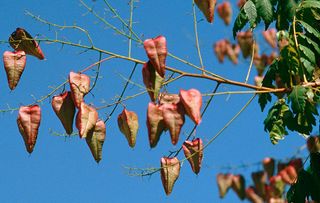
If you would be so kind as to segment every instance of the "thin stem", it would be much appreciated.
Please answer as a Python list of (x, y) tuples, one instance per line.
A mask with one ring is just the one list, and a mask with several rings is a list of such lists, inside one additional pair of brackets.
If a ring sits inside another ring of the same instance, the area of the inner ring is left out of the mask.
[[(129, 40), (130, 36), (124, 32), (120, 30), (116, 27), (114, 26), (105, 19), (100, 16), (91, 8), (81, 0), (80, 0), (81, 4), (91, 13), (97, 18), (101, 21), (106, 25), (112, 29), (118, 34), (122, 35), (128, 38)], [(139, 42), (139, 40), (132, 38), (132, 40)]]
[(245, 81), (246, 85), (249, 79), (253, 64), (255, 52), (255, 43), (256, 43), (254, 39), (253, 38), (252, 51), (251, 59), (250, 63), (246, 77)]
[(195, 4), (194, 0), (192, 1), (193, 15), (194, 31), (195, 35), (196, 45), (197, 50), (200, 63), (201, 69), (202, 69), (202, 74), (206, 74), (205, 73), (203, 70), (204, 70), (204, 66), (203, 64), (201, 52), (199, 43), (198, 34), (197, 25), (197, 21), (195, 9)]
[(115, 111), (119, 104), (122, 99), (123, 96), (128, 86), (129, 82), (131, 79), (135, 71), (138, 64), (139, 63), (135, 63), (134, 67), (131, 72), (129, 77), (123, 89), (119, 98), (118, 99), (116, 104), (112, 110), (110, 114), (109, 114), (104, 122), (106, 123), (111, 117)]
[(129, 26), (129, 36), (130, 36), (128, 44), (128, 57), (132, 58), (131, 57), (131, 53), (132, 39), (131, 40), (132, 36), (132, 28), (133, 16), (134, 0), (130, 0), (130, 11)]
[[(130, 26), (130, 20), (129, 22), (129, 26), (125, 21), (117, 12), (110, 4), (107, 0), (104, 0), (104, 2), (110, 10), (115, 16), (116, 18), (120, 20), (123, 25), (129, 29), (131, 35), (133, 34), (137, 40), (137, 42), (141, 44), (142, 42), (142, 41), (138, 35), (132, 30), (132, 26)], [(134, 2), (133, 2), (134, 0), (131, 0), (130, 0), (130, 4), (131, 2), (132, 1), (132, 8), (131, 8), (131, 4), (130, 6), (130, 9), (134, 8), (133, 6)], [(132, 21), (131, 22), (132, 24)]]
[(300, 60), (301, 58), (300, 52), (299, 50), (299, 46), (296, 34), (296, 16), (294, 16), (293, 19), (292, 28), (293, 26), (293, 31), (294, 41), (296, 48), (296, 50), (298, 54), (299, 60), (299, 64), (303, 74), (303, 77), (304, 83), (308, 83), (305, 72), (304, 68)]
[(74, 25), (60, 25), (53, 23), (52, 23), (41, 18), (39, 17), (41, 16), (36, 16), (27, 10), (25, 11), (26, 15), (27, 15), (42, 23), (47, 24), (47, 25), (59, 28), (62, 30), (65, 29), (75, 29), (79, 30), (84, 33), (85, 33), (91, 46), (94, 46), (93, 41), (88, 31), (85, 29), (81, 27)]

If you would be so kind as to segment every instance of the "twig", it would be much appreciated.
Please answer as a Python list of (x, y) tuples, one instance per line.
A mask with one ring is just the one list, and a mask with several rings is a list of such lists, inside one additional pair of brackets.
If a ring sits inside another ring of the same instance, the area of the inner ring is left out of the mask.
[(199, 43), (198, 34), (197, 25), (197, 21), (195, 9), (195, 4), (194, 0), (192, 0), (193, 17), (194, 29), (195, 36), (196, 46), (197, 50), (200, 63), (200, 65), (202, 70), (202, 74), (205, 74), (204, 69), (204, 68), (201, 52)]
[(135, 71), (138, 64), (139, 63), (135, 63), (135, 64), (130, 74), (129, 78), (124, 87), (118, 100), (116, 104), (105, 120), (104, 122), (106, 123), (111, 117), (115, 111), (119, 104), (128, 86), (129, 82), (131, 79)]

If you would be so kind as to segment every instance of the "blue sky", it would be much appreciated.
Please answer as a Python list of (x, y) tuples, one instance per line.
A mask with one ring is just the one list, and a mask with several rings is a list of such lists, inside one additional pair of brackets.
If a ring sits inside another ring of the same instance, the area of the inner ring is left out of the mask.
[[(225, 170), (221, 166), (248, 164), (258, 162), (267, 156), (282, 159), (292, 156), (299, 147), (305, 143), (301, 136), (292, 133), (274, 147), (270, 142), (268, 135), (263, 129), (263, 121), (267, 112), (262, 113), (256, 99), (205, 151), (202, 170), (198, 176), (193, 174), (187, 162), (182, 165), (180, 176), (171, 195), (167, 197), (162, 187), (159, 172), (149, 177), (129, 177), (125, 166), (145, 168), (159, 166), (160, 158), (180, 146), (193, 125), (191, 120), (187, 118), (177, 147), (171, 145), (168, 133), (164, 134), (156, 148), (150, 151), (145, 122), (147, 105), (150, 100), (146, 94), (124, 103), (128, 109), (136, 111), (139, 117), (140, 126), (136, 146), (133, 150), (129, 148), (124, 137), (118, 129), (116, 118), (122, 109), (120, 105), (113, 117), (107, 123), (107, 135), (103, 151), (103, 160), (97, 165), (90, 153), (85, 141), (76, 136), (69, 138), (54, 136), (50, 131), (64, 132), (62, 126), (51, 108), (50, 100), (45, 100), (41, 105), (43, 115), (35, 151), (29, 156), (25, 149), (24, 143), (16, 125), (17, 110), (0, 114), (1, 131), (0, 142), (1, 179), (0, 184), (0, 202), (186, 202), (239, 202), (236, 196), (231, 190), (224, 200), (219, 199), (218, 191), (215, 177), (218, 172), (242, 173), (247, 177), (247, 185), (252, 184), (249, 173), (263, 168), (257, 165), (245, 169)], [(26, 15), (25, 10), (56, 24), (67, 25), (75, 24), (88, 30), (96, 47), (124, 55), (128, 54), (128, 40), (104, 25), (84, 8), (79, 1), (46, 1), (32, 0), (26, 1), (18, 0), (13, 3), (8, 1), (2, 2), (0, 40), (7, 40), (10, 34), (18, 27), (22, 27), (40, 38), (59, 39), (89, 44), (84, 34), (74, 30), (59, 30), (37, 21)], [(100, 54), (77, 48), (42, 42), (41, 47), (46, 57), (44, 62), (28, 55), (26, 68), (16, 89), (12, 91), (8, 89), (4, 68), (0, 69), (0, 109), (15, 108), (21, 105), (27, 105), (47, 94), (66, 79), (70, 71), (79, 71), (98, 60)], [(172, 0), (162, 1), (149, 0), (137, 2), (134, 11), (134, 30), (143, 39), (151, 38), (160, 35), (167, 36), (168, 51), (199, 66), (195, 44), (191, 1)], [(227, 61), (220, 65), (213, 53), (212, 44), (223, 37), (232, 40), (231, 26), (225, 26), (217, 15), (213, 24), (205, 22), (202, 14), (197, 8), (198, 26), (201, 50), (205, 66), (208, 70), (234, 80), (244, 81), (250, 62), (241, 57), (238, 67)], [(93, 93), (86, 96), (86, 101), (96, 106), (114, 102), (115, 95), (119, 95), (126, 81), (134, 64), (120, 59), (114, 59), (101, 65), (101, 74)], [(196, 136), (201, 137), (206, 144), (242, 107), (252, 95), (224, 95), (215, 97), (196, 132)], [(189, 78), (184, 78), (169, 85), (167, 89), (172, 93), (178, 93), (179, 89), (198, 88), (203, 94), (214, 90), (215, 82)], [(121, 24), (105, 8), (105, 4), (100, 0), (94, 2), (87, 0), (86, 3), (113, 24), (121, 28)], [(125, 19), (129, 18), (128, 0), (109, 1)], [(148, 60), (142, 45), (133, 43), (132, 57), (142, 60)], [(168, 57), (166, 65), (187, 71), (195, 71), (186, 65)], [(142, 85), (141, 64), (131, 79), (137, 84)], [(142, 87), (130, 84), (126, 96), (142, 91)], [(112, 108), (107, 108), (99, 111), (100, 118), (105, 118)], [(223, 85), (218, 91), (240, 90), (239, 88)], [(264, 43), (260, 32), (262, 28), (258, 28), (256, 35), (258, 41)], [(11, 50), (9, 44), (1, 44), (2, 51)], [(267, 45), (261, 45), (261, 51), (270, 51)], [(87, 74), (94, 77), (96, 71), (88, 71)], [(254, 70), (251, 75), (249, 82), (253, 84)], [(182, 152), (178, 158), (184, 158)], [(234, 11), (238, 8), (233, 4)], [(204, 96), (204, 101), (210, 99)]]

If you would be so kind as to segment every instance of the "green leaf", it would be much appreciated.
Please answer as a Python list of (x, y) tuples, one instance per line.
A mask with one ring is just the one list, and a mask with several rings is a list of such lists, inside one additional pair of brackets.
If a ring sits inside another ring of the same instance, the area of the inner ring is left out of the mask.
[(243, 8), (242, 8), (239, 13), (235, 21), (233, 28), (233, 35), (234, 39), (236, 37), (236, 33), (242, 29), (247, 23), (248, 22), (248, 18)]
[(298, 33), (298, 36), (306, 40), (309, 45), (312, 45), (315, 50), (319, 55), (320, 53), (320, 48), (318, 44), (319, 43), (317, 43), (310, 38), (305, 35), (301, 33)]
[(316, 64), (316, 59), (315, 55), (312, 50), (311, 50), (307, 47), (301, 44), (299, 44), (299, 48), (309, 60), (312, 64)]
[(288, 202), (299, 203), (305, 203), (305, 200), (308, 195), (309, 197), (311, 184), (312, 179), (309, 173), (303, 169), (299, 171), (298, 176), (297, 182), (293, 185), (292, 185), (287, 193), (287, 198)]
[(256, 2), (256, 6), (258, 14), (264, 20), (265, 24), (265, 28), (267, 29), (268, 27), (272, 22), (273, 21), (274, 9), (270, 1), (271, 0), (257, 0)]
[(317, 0), (307, 0), (303, 1), (299, 7), (298, 6), (297, 11), (299, 11), (303, 9), (310, 8), (316, 8), (320, 9), (320, 2)]
[(267, 117), (264, 122), (265, 128), (265, 130), (269, 132), (270, 139), (272, 143), (273, 144), (277, 144), (279, 140), (281, 140), (285, 138), (283, 137), (289, 133), (286, 130), (286, 124), (290, 122), (291, 124), (292, 122), (292, 113), (289, 108), (284, 99), (279, 99), (269, 111)]
[(272, 97), (271, 97), (270, 93), (262, 93), (264, 94), (259, 94), (258, 104), (259, 102), (261, 109), (262, 113), (263, 112), (265, 107), (268, 102), (271, 102)]
[(256, 27), (255, 26), (256, 21), (257, 17), (257, 11), (254, 3), (250, 0), (248, 0), (245, 4), (243, 8), (249, 21), (251, 29), (252, 28)]
[(288, 97), (288, 101), (291, 102), (291, 107), (294, 113), (299, 113), (304, 112), (306, 104), (306, 98), (307, 100), (306, 94), (307, 90), (305, 87), (299, 86), (294, 86), (291, 93), (290, 93)]
[(298, 20), (300, 21), (298, 21), (307, 31), (308, 32), (311, 34), (312, 34), (317, 38), (319, 39), (320, 37), (320, 32), (318, 31), (310, 25), (307, 23), (303, 21)]

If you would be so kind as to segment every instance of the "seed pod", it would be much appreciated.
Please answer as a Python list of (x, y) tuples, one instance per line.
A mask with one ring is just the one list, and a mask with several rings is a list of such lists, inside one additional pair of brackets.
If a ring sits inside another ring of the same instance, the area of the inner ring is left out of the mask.
[(243, 176), (241, 175), (233, 175), (232, 179), (232, 183), (231, 187), (237, 195), (241, 200), (244, 200), (246, 196), (245, 187), (245, 180)]
[(318, 136), (310, 136), (307, 140), (307, 147), (310, 153), (315, 153), (319, 151), (320, 151), (320, 137)]
[(118, 120), (118, 125), (120, 130), (125, 136), (128, 142), (129, 146), (133, 148), (135, 146), (136, 142), (136, 138), (139, 126), (138, 121), (138, 117), (136, 113), (132, 111), (127, 111), (125, 107), (120, 115), (119, 113)]
[(247, 188), (246, 191), (246, 196), (251, 202), (256, 203), (263, 203), (264, 201), (255, 191), (254, 187), (251, 186)]
[(164, 123), (167, 129), (169, 129), (171, 138), (171, 141), (173, 145), (176, 145), (179, 139), (179, 135), (182, 127), (185, 121), (184, 110), (180, 105), (172, 104), (164, 104), (159, 107), (161, 108), (163, 115)]
[(151, 63), (159, 75), (163, 78), (165, 74), (165, 63), (167, 54), (167, 50), (166, 39), (164, 36), (159, 36), (157, 37), (152, 39), (148, 39), (144, 41), (144, 47), (146, 51), (148, 57)]
[(217, 41), (214, 45), (214, 50), (215, 54), (218, 59), (218, 60), (220, 63), (224, 62), (224, 58), (227, 52), (227, 45), (231, 43), (228, 40), (224, 39)]
[(149, 60), (148, 62), (144, 64), (142, 71), (143, 79), (143, 81), (146, 87), (151, 100), (154, 101), (158, 98), (159, 92), (161, 88), (164, 78), (159, 75)]
[(272, 28), (262, 32), (262, 34), (267, 43), (273, 48), (276, 48), (277, 46), (277, 38), (276, 33), (277, 33), (276, 29)]
[(216, 0), (195, 0), (195, 2), (198, 7), (202, 12), (205, 16), (208, 22), (211, 23), (213, 22), (214, 18), (214, 12), (216, 4)]
[(79, 131), (79, 134), (80, 138), (86, 138), (89, 132), (94, 129), (95, 126), (98, 119), (98, 114), (95, 108), (89, 106), (83, 102), (82, 102), (79, 108), (79, 110), (76, 117), (76, 126)]
[(201, 121), (201, 112), (200, 112), (202, 105), (202, 96), (200, 92), (198, 90), (194, 89), (191, 89), (187, 91), (185, 90), (180, 90), (180, 98), (183, 105), (186, 111), (186, 114), (193, 120), (195, 124), (199, 125)]
[(161, 164), (161, 178), (162, 182), (166, 195), (170, 195), (172, 191), (174, 185), (179, 176), (180, 170), (180, 165), (179, 161), (176, 157), (170, 158), (166, 157), (162, 157), (160, 162)]
[(267, 174), (268, 177), (271, 178), (269, 177), (273, 176), (275, 168), (275, 160), (272, 158), (268, 157), (264, 159), (263, 162), (263, 166), (264, 170)]
[(265, 186), (267, 179), (267, 174), (263, 171), (256, 171), (258, 172), (254, 172), (250, 175), (252, 175), (252, 180), (253, 178), (254, 185), (256, 189), (257, 194), (264, 199), (265, 199), (266, 195)]
[(98, 120), (93, 130), (89, 132), (87, 138), (86, 136), (86, 141), (93, 156), (97, 163), (99, 163), (102, 158), (102, 150), (103, 144), (105, 140), (106, 134), (106, 128), (105, 124), (102, 120)]
[(147, 115), (147, 120), (148, 134), (150, 146), (152, 148), (154, 148), (157, 144), (163, 131), (165, 130), (165, 126), (163, 116), (162, 110), (159, 105), (153, 104), (155, 103), (150, 102), (148, 106)]
[[(185, 141), (182, 146), (186, 158), (188, 158), (188, 160), (191, 166), (192, 170), (195, 174), (198, 174), (200, 172), (202, 160), (203, 158), (203, 144), (201, 139), (199, 138), (196, 139), (192, 141)], [(189, 156), (194, 155), (191, 157)]]
[(31, 106), (21, 106), (19, 110), (18, 118), (17, 119), (17, 124), (20, 132), (24, 140), (27, 151), (31, 154), (33, 152), (34, 146), (35, 146), (41, 119), (41, 110), (39, 106), (37, 105), (33, 105)]
[(276, 197), (280, 197), (278, 198), (282, 197), (285, 187), (285, 184), (282, 179), (280, 175), (276, 175), (271, 177), (269, 183), (270, 181), (270, 187), (272, 194), (269, 196)]
[[(246, 58), (250, 56), (252, 52), (253, 40), (253, 35), (251, 31), (246, 31), (248, 32), (239, 32), (237, 35), (237, 39), (241, 49), (243, 57)], [(255, 53), (257, 53), (256, 51)]]
[(220, 173), (218, 174), (217, 175), (217, 183), (218, 185), (220, 198), (223, 198), (226, 194), (228, 191), (230, 187), (231, 189), (233, 176), (232, 174), (224, 174)]
[(45, 59), (44, 58), (44, 55), (39, 45), (38, 44), (28, 32), (22, 28), (16, 28), (16, 31), (13, 32), (9, 38), (9, 43), (14, 50), (19, 51), (23, 51), (27, 54), (32, 55), (36, 57), (41, 60)]
[(70, 72), (69, 75), (69, 82), (72, 95), (71, 93), (71, 95), (74, 103), (77, 108), (79, 108), (81, 103), (81, 102), (85, 101), (83, 99), (85, 95), (89, 92), (90, 88), (90, 79), (87, 75), (79, 73)]
[(293, 159), (289, 161), (288, 165), (293, 166), (297, 172), (298, 171), (302, 168), (303, 168), (303, 162), (301, 158), (295, 158), (297, 159)]
[(224, 1), (224, 2), (218, 5), (217, 7), (217, 11), (219, 15), (223, 20), (226, 25), (229, 25), (231, 21), (232, 15), (232, 9), (231, 5), (228, 1)]
[(65, 92), (59, 95), (53, 97), (51, 102), (53, 110), (61, 122), (67, 134), (70, 135), (73, 131), (73, 123), (75, 112), (75, 106), (72, 99), (70, 90)]
[(160, 105), (167, 104), (180, 104), (180, 96), (178, 94), (174, 94), (160, 93), (159, 96), (158, 100), (159, 100)]
[(287, 184), (293, 184), (297, 179), (297, 172), (295, 168), (292, 166), (290, 165), (286, 167), (279, 172), (279, 174), (281, 177), (284, 183), (285, 182)]
[(3, 59), (4, 67), (6, 72), (9, 88), (12, 90), (14, 90), (17, 85), (24, 70), (26, 63), (26, 55), (24, 51), (19, 51), (15, 52), (5, 51), (3, 55)]

